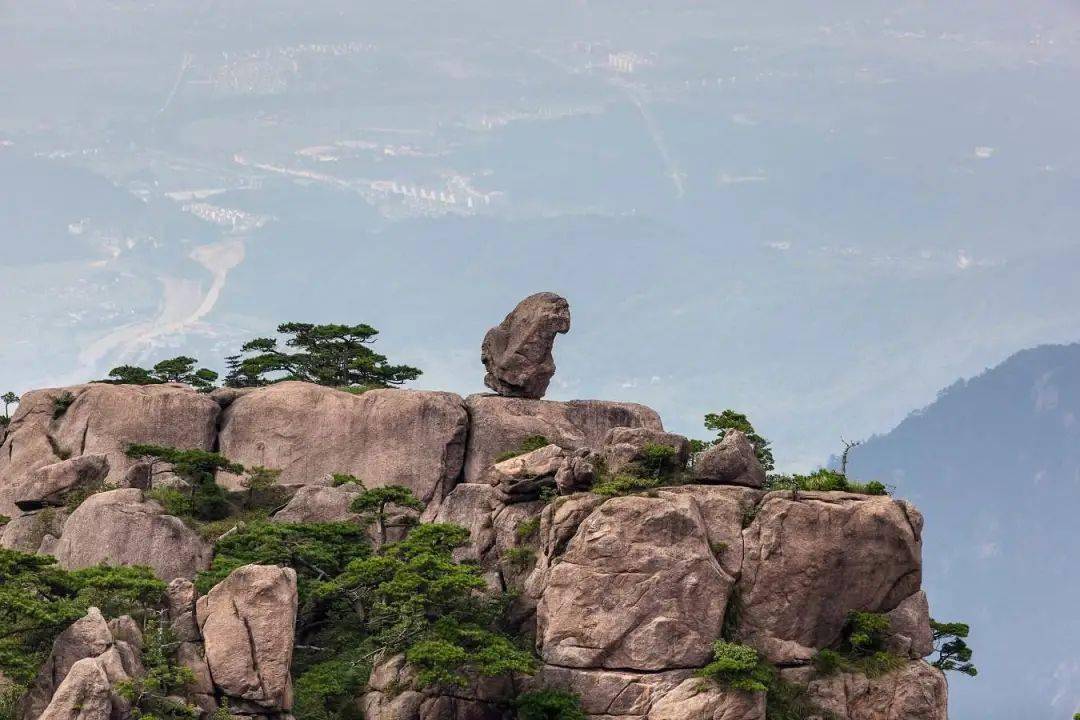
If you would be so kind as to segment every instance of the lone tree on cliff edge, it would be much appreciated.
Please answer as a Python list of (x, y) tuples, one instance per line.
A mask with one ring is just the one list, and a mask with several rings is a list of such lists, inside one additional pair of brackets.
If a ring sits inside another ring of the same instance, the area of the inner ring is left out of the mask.
[(19, 403), (20, 397), (13, 392), (9, 391), (0, 396), (0, 400), (4, 405), (4, 411), (2, 416), (0, 416), (0, 426), (6, 426), (10, 421), (10, 406)]
[(296, 323), (285, 323), (276, 328), (280, 334), (289, 336), (284, 345), (298, 350), (290, 353), (279, 348), (277, 338), (257, 338), (243, 345), (241, 354), (227, 358), (229, 370), (224, 383), (231, 387), (259, 386), (285, 380), (298, 380), (336, 387), (386, 387), (398, 385), (421, 376), (421, 370), (407, 365), (390, 365), (386, 356), (375, 352), (368, 346), (375, 341), (378, 330), (366, 324), (353, 325)]

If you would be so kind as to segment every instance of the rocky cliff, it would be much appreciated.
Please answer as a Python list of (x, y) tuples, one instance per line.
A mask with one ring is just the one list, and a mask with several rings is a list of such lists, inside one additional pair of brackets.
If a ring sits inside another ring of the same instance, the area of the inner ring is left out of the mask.
[[(290, 499), (271, 519), (280, 522), (352, 521), (355, 487), (331, 485), (326, 476), (344, 472), (364, 479), (368, 487), (405, 486), (424, 504), (422, 521), (462, 525), (470, 537), (454, 559), (478, 566), (491, 593), (508, 593), (510, 629), (535, 649), (536, 672), (478, 679), (464, 688), (422, 684), (403, 656), (377, 657), (366, 687), (354, 700), (368, 720), (502, 720), (514, 717), (514, 698), (529, 690), (554, 689), (577, 695), (588, 720), (765, 720), (766, 693), (700, 678), (721, 637), (749, 646), (815, 709), (810, 717), (846, 720), (945, 720), (947, 687), (942, 673), (922, 660), (932, 652), (927, 601), (921, 590), (922, 515), (908, 502), (887, 496), (837, 492), (770, 491), (745, 437), (733, 432), (687, 467), (687, 439), (665, 432), (655, 411), (635, 404), (396, 390), (373, 390), (359, 395), (305, 383), (285, 382), (261, 388), (201, 394), (182, 386), (87, 385), (27, 392), (0, 445), (0, 512), (11, 517), (0, 538), (4, 548), (51, 554), (65, 570), (105, 565), (147, 565), (169, 585), (167, 619), (176, 638), (175, 657), (191, 671), (188, 696), (207, 715), (225, 706), (233, 716), (287, 718), (293, 706), (292, 661), (298, 602), (295, 569), (262, 564), (239, 567), (200, 597), (190, 581), (214, 558), (214, 546), (146, 495), (160, 481), (124, 453), (132, 442), (218, 451), (238, 463), (276, 468)], [(131, 716), (130, 702), (116, 692), (117, 684), (142, 672), (140, 629), (129, 619), (106, 620), (94, 609), (57, 638), (50, 658), (22, 702), (22, 717), (97, 720)], [(569, 327), (569, 313), (534, 302), (518, 307), (546, 315), (526, 321), (508, 317), (484, 346), (490, 386), (513, 385), (516, 396), (541, 394), (553, 369), (551, 342)], [(850, 668), (823, 674), (814, 662), (819, 651), (843, 644), (851, 611), (888, 614), (891, 667), (870, 675)], [(641, 467), (658, 446), (669, 467), (640, 486), (626, 485), (627, 468)], [(539, 437), (541, 447), (515, 454), (525, 441)], [(221, 474), (217, 482), (237, 488), (238, 477)], [(80, 489), (88, 496), (73, 508), (69, 498)]]

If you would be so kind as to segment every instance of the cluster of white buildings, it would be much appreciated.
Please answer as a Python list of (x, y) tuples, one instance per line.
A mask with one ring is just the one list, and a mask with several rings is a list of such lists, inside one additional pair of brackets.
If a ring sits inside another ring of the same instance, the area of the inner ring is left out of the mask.
[(270, 216), (253, 214), (240, 210), (201, 202), (182, 205), (182, 211), (189, 212), (204, 221), (228, 228), (231, 232), (244, 233), (259, 229), (272, 219)]
[(607, 60), (607, 67), (616, 72), (628, 74), (632, 74), (642, 67), (650, 66), (654, 64), (651, 58), (627, 51), (609, 53)]
[(377, 193), (388, 196), (397, 196), (406, 201), (421, 201), (431, 204), (443, 205), (468, 210), (472, 210), (491, 205), (492, 201), (502, 194), (497, 192), (486, 193), (471, 191), (460, 199), (455, 192), (401, 183), (391, 180), (377, 180), (370, 183), (371, 190)]

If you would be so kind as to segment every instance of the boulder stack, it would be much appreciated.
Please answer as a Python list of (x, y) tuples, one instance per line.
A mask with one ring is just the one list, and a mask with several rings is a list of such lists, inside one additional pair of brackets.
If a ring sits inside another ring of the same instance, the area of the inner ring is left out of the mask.
[[(330, 482), (333, 473), (355, 475), (367, 489), (403, 484), (426, 505), (408, 521), (452, 523), (468, 529), (469, 543), (453, 552), (456, 561), (475, 563), (490, 589), (511, 599), (507, 626), (535, 648), (538, 670), (532, 677), (473, 678), (462, 687), (422, 687), (404, 655), (375, 656), (369, 686), (351, 699), (367, 720), (511, 720), (514, 698), (527, 689), (561, 689), (579, 696), (586, 720), (765, 720), (765, 694), (708, 682), (698, 676), (721, 638), (747, 645), (836, 720), (946, 720), (947, 688), (942, 672), (922, 660), (933, 651), (927, 598), (921, 589), (922, 517), (910, 503), (887, 496), (843, 492), (765, 491), (765, 472), (748, 437), (733, 430), (689, 464), (689, 441), (665, 430), (655, 410), (627, 402), (542, 400), (554, 372), (553, 341), (571, 327), (568, 303), (556, 294), (541, 293), (525, 299), (483, 339), (485, 382), (496, 394), (472, 395), (390, 389), (355, 394), (298, 381), (203, 395), (185, 387), (88, 385), (27, 393), (0, 444), (0, 513), (14, 516), (0, 534), (2, 547), (54, 554), (66, 570), (103, 564), (147, 565), (169, 583), (166, 614), (177, 660), (193, 674), (185, 695), (209, 717), (222, 710), (248, 720), (292, 720), (293, 690), (290, 671), (298, 606), (296, 571), (287, 567), (245, 564), (199, 598), (191, 579), (210, 564), (213, 548), (149, 497), (154, 476), (123, 453), (130, 442), (214, 450), (243, 465), (278, 469), (292, 496), (271, 518), (277, 523), (359, 521), (349, 507), (363, 487)], [(123, 720), (133, 712), (116, 685), (143, 674), (140, 633), (128, 617), (108, 623), (94, 609), (58, 637), (51, 656), (23, 702), (21, 720)], [(849, 671), (819, 675), (813, 660), (823, 649), (843, 649), (850, 611), (887, 614), (893, 671), (873, 679)], [(218, 482), (237, 489), (239, 478), (222, 474)]]
[(74, 717), (83, 720), (106, 720), (111, 717), (124, 717), (130, 710), (130, 704), (114, 692), (116, 684), (144, 673), (141, 657), (142, 636), (136, 623), (127, 616), (107, 623), (98, 608), (90, 608), (86, 616), (78, 620), (57, 636), (50, 655), (19, 704), (19, 716), (28, 719), (69, 720)]
[[(194, 702), (204, 718), (212, 715), (225, 704), (233, 715), (250, 720), (291, 720), (292, 684), (290, 672), (297, 601), (295, 571), (285, 567), (249, 565), (238, 568), (203, 597), (198, 597), (190, 580), (176, 579), (167, 588), (167, 615), (175, 662), (191, 670), (192, 678), (179, 702)], [(50, 655), (18, 706), (21, 720), (118, 720), (132, 717), (132, 705), (118, 689), (121, 683), (146, 677), (143, 661), (143, 635), (137, 622), (126, 616), (106, 622), (98, 608), (92, 608), (56, 638)]]

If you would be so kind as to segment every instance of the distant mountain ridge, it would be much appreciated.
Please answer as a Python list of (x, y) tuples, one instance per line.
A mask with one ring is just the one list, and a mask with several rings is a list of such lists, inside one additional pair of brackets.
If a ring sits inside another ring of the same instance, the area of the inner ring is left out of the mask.
[(926, 515), (925, 575), (932, 608), (938, 619), (970, 621), (980, 677), (953, 679), (953, 717), (962, 720), (1067, 718), (1080, 709), (1080, 616), (1075, 611), (1080, 591), (1080, 542), (1076, 528), (1080, 505), (1080, 344), (1040, 346), (1020, 352), (974, 378), (959, 381), (940, 392), (936, 402), (910, 415), (889, 433), (871, 438), (853, 452), (848, 471), (861, 479), (874, 478), (897, 485), (897, 493), (916, 502)]

